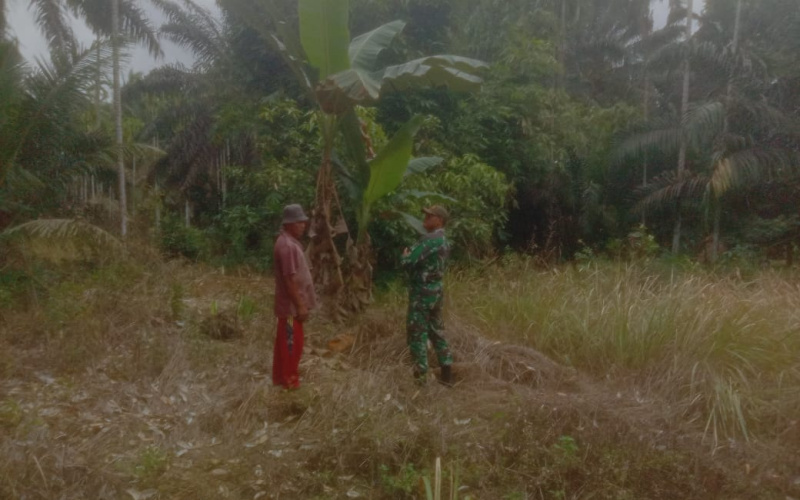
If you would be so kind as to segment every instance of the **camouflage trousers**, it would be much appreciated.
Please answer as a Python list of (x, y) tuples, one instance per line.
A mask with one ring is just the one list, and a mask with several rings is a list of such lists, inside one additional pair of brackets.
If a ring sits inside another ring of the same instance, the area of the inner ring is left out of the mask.
[(443, 336), (444, 326), (442, 315), (443, 295), (439, 293), (432, 294), (416, 293), (411, 292), (409, 299), (409, 305), (407, 319), (407, 340), (411, 355), (414, 368), (414, 373), (417, 378), (424, 378), (428, 372), (427, 345), (428, 339), (432, 343), (440, 366), (448, 366), (452, 364), (453, 360), (448, 344)]

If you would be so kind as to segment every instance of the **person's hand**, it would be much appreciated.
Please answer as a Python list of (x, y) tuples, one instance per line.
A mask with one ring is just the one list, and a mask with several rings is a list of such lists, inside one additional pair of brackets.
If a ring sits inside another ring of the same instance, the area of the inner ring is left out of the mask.
[(404, 257), (406, 257), (410, 255), (410, 249), (407, 247), (406, 247), (403, 252), (402, 255)]
[(299, 307), (297, 311), (297, 315), (295, 317), (296, 319), (302, 323), (303, 323), (307, 320), (309, 316), (309, 312), (307, 308), (303, 305), (304, 306)]

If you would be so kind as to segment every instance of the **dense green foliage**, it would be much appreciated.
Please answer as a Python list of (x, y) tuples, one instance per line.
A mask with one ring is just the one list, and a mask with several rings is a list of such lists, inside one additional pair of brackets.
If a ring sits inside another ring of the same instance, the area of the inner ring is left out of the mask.
[[(304, 41), (295, 2), (221, 0), (222, 20), (191, 2), (157, 1), (168, 20), (160, 34), (190, 49), (198, 57), (194, 67), (166, 66), (131, 78), (124, 92), (129, 209), (140, 232), (160, 230), (168, 252), (227, 263), (265, 264), (282, 205), (291, 201), (313, 206), (326, 124), (313, 112), (315, 100), (329, 106), (365, 104), (358, 112), (375, 152), (415, 114), (427, 117), (414, 143), (414, 156), (442, 157), (443, 163), (421, 175), (404, 178), (398, 191), (370, 208), (369, 230), (379, 266), (391, 266), (396, 250), (415, 236), (404, 220), (432, 201), (453, 205), (453, 229), (461, 256), (481, 257), (508, 246), (556, 260), (612, 249), (644, 220), (655, 241), (667, 248), (679, 213), (682, 222), (681, 249), (692, 256), (703, 252), (712, 235), (721, 240), (720, 253), (738, 248), (737, 255), (790, 255), (798, 236), (797, 200), (800, 16), (792, 0), (708, 0), (691, 39), (681, 35), (686, 18), (683, 2), (672, 2), (669, 24), (656, 31), (647, 0), (547, 1), (533, 8), (524, 0), (460, 2), (352, 0), (348, 33), (329, 33), (329, 40), (354, 38), (350, 58), (328, 68), (335, 86), (311, 99), (302, 78), (323, 79), (302, 61), (304, 48), (319, 47), (318, 40)], [(107, 53), (54, 51), (52, 68), (30, 70), (20, 65), (12, 42), (3, 42), (1, 89), (3, 93), (0, 204), (2, 227), (37, 217), (86, 213), (109, 228), (117, 215), (105, 199), (114, 195), (112, 132), (107, 106), (96, 101), (106, 86)], [(456, 85), (417, 90), (407, 87), (402, 63), (430, 53), (454, 53), (488, 62), (481, 92), (466, 94)], [(355, 237), (364, 199), (352, 190), (360, 168), (343, 139), (336, 139), (333, 154), (342, 219)], [(687, 115), (680, 116), (685, 61), (690, 61)], [(193, 226), (182, 238), (162, 231), (188, 223)], [(151, 144), (166, 152), (160, 159), (135, 144)], [(71, 2), (77, 14), (88, 15), (91, 2)], [(53, 41), (60, 36), (55, 22), (41, 24)], [(677, 174), (675, 163), (685, 147), (685, 170)], [(382, 24), (369, 38), (357, 37)], [(390, 68), (378, 76), (369, 68)], [(308, 26), (323, 21), (306, 16)]]

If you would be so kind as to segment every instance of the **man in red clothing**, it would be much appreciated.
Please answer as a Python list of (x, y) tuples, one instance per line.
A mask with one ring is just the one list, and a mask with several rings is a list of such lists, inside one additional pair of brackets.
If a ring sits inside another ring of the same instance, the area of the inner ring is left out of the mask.
[(274, 346), (273, 367), (273, 384), (282, 386), (287, 389), (295, 389), (299, 387), (298, 367), (302, 353), (304, 336), (303, 325), (316, 305), (316, 298), (311, 275), (300, 241), (307, 227), (308, 219), (300, 205), (294, 204), (285, 207), (283, 211), (282, 229), (274, 247), (275, 313), (278, 321), (277, 332)]

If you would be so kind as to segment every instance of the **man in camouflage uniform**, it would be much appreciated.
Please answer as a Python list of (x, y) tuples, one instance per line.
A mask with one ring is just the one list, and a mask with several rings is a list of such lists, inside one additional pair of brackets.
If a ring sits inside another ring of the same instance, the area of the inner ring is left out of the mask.
[(444, 228), (449, 217), (445, 207), (434, 206), (424, 209), (425, 217), (423, 225), (428, 233), (410, 249), (406, 248), (400, 261), (409, 276), (409, 304), (407, 320), (407, 339), (414, 366), (414, 376), (419, 383), (424, 383), (427, 378), (428, 367), (427, 356), (427, 343), (430, 339), (436, 352), (441, 371), (441, 382), (448, 386), (452, 384), (451, 367), (453, 360), (449, 347), (443, 336), (444, 325), (442, 316), (443, 296), (443, 277), (450, 250), (450, 246), (444, 234)]

